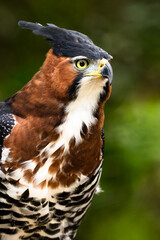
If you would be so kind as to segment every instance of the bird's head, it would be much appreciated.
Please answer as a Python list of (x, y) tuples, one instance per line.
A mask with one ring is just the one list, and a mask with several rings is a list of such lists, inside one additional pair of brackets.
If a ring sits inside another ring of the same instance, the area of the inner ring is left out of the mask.
[(112, 68), (109, 62), (112, 58), (107, 52), (97, 46), (85, 35), (81, 33), (71, 30), (67, 30), (56, 26), (52, 24), (47, 24), (47, 26), (43, 26), (38, 23), (34, 23), (23, 21), (19, 21), (18, 25), (24, 28), (32, 30), (36, 35), (42, 35), (45, 39), (51, 43), (52, 48), (47, 55), (47, 57), (41, 69), (45, 74), (45, 78), (49, 82), (50, 86), (59, 99), (66, 99), (72, 101), (79, 97), (80, 98), (85, 97), (89, 98), (92, 94), (92, 98), (96, 97), (98, 101), (104, 102), (110, 95), (113, 75)]

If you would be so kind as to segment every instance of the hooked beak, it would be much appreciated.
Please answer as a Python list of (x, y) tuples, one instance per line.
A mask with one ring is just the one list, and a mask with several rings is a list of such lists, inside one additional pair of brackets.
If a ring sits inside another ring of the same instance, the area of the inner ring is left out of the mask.
[(107, 61), (103, 67), (100, 67), (99, 65), (99, 70), (97, 71), (92, 72), (84, 75), (87, 76), (93, 76), (93, 78), (99, 78), (108, 79), (110, 86), (112, 83), (113, 75), (113, 71), (111, 66), (109, 62)]
[(112, 83), (113, 77), (113, 71), (111, 66), (109, 62), (107, 62), (103, 68), (100, 72), (100, 73), (102, 77), (103, 78), (107, 78), (111, 86)]

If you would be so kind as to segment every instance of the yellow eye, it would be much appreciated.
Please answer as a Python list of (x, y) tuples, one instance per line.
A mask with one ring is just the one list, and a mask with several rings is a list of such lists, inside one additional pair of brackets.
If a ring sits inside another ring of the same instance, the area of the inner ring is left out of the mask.
[(81, 70), (83, 70), (87, 68), (89, 64), (89, 62), (85, 59), (79, 59), (81, 60), (77, 60), (76, 63), (76, 67)]

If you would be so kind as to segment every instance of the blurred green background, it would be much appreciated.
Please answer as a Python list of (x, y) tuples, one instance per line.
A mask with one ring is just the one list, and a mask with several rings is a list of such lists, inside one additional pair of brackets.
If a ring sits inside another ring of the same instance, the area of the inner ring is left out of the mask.
[(53, 23), (61, 27), (77, 30), (89, 35), (92, 40), (107, 51), (113, 56), (112, 64), (114, 72), (113, 90), (110, 100), (106, 103), (105, 134), (106, 139), (105, 156), (101, 185), (104, 192), (96, 196), (79, 229), (76, 240), (160, 240), (160, 234), (160, 46), (160, 0), (144, 1), (133, 0), (111, 1), (83, 0), (79, 1), (73, 0), (68, 1), (64, 0), (24, 0), (18, 1), (0, 0), (0, 101), (4, 100), (23, 86), (40, 67), (50, 46), (42, 37), (36, 36), (29, 31), (20, 29), (17, 25), (18, 20), (24, 20), (45, 23)]

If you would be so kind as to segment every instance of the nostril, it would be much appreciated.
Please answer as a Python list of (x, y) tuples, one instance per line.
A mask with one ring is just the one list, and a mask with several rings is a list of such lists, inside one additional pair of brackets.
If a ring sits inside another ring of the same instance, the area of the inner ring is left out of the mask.
[(103, 63), (101, 63), (100, 66), (100, 68), (103, 68), (105, 64)]

